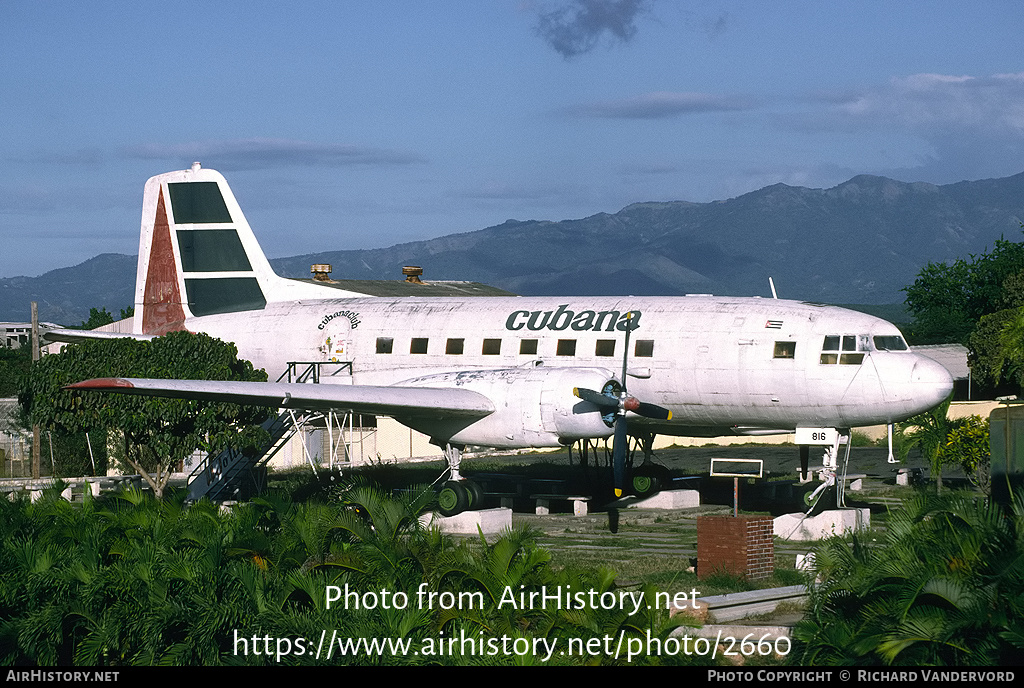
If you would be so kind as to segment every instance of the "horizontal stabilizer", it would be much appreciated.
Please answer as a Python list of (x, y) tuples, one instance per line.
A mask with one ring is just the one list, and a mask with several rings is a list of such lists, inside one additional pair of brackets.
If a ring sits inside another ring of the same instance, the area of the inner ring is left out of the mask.
[(41, 337), (50, 342), (73, 343), (79, 343), (92, 340), (105, 340), (126, 338), (140, 340), (151, 340), (155, 335), (100, 331), (96, 330), (61, 329), (52, 329), (42, 333)]
[(491, 401), (482, 394), (462, 388), (443, 388), (252, 382), (125, 378), (98, 378), (70, 385), (68, 389), (226, 402), (292, 409), (325, 411), (335, 409), (344, 409), (359, 413), (407, 418), (414, 417), (443, 418), (482, 418), (496, 410)]

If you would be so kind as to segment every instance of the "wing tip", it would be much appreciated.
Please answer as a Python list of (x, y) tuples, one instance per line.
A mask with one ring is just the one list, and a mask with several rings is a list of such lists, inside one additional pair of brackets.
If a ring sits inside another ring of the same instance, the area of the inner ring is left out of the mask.
[(64, 389), (73, 390), (83, 390), (87, 391), (92, 390), (129, 389), (136, 387), (130, 380), (122, 378), (95, 378), (65, 386)]

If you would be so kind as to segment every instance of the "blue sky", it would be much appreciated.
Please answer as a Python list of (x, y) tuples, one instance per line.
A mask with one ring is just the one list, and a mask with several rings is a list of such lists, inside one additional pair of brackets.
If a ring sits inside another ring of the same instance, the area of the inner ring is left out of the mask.
[(151, 175), (186, 167), (196, 160), (225, 174), (269, 257), (386, 245), (488, 227), (510, 219), (567, 219), (611, 211), (640, 200), (721, 200), (776, 183), (828, 188), (861, 172), (935, 183), (1006, 176), (1024, 171), (1024, 4), (1017, 2), (764, 2), (752, 0), (444, 0), (300, 2), (60, 2), (3, 0), (0, 14), (0, 277), (34, 275), (106, 252), (136, 253), (143, 183)]

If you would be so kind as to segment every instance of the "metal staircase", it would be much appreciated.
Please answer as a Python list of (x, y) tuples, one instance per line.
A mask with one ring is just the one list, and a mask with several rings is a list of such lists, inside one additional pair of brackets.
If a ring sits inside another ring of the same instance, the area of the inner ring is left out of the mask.
[(270, 440), (251, 457), (237, 450), (228, 448), (215, 455), (211, 454), (191, 474), (188, 486), (189, 494), (188, 501), (195, 501), (205, 496), (212, 501), (223, 501), (231, 499), (245, 499), (252, 493), (258, 494), (263, 488), (265, 473), (261, 466), (271, 459), (294, 434), (296, 429), (292, 415), (286, 412), (276, 416), (271, 416), (260, 426), (270, 434)]
[[(265, 466), (296, 432), (303, 421), (289, 410), (268, 418), (261, 426), (269, 435), (269, 440), (251, 456), (231, 448), (227, 448), (216, 454), (210, 453), (189, 476), (187, 501), (196, 501), (205, 496), (212, 501), (218, 502), (235, 499), (246, 499), (252, 494), (258, 494), (264, 487), (266, 473)], [(323, 376), (322, 367), (334, 366), (330, 375), (335, 376), (346, 371), (351, 375), (351, 362), (290, 362), (286, 371), (278, 378), (278, 382), (318, 384)]]

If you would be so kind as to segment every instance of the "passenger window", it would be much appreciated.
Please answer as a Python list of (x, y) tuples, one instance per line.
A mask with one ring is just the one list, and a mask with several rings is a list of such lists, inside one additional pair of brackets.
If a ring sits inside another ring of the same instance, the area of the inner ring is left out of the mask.
[(520, 355), (536, 355), (538, 350), (538, 340), (534, 339), (523, 339), (520, 344)]
[(637, 357), (653, 357), (654, 340), (637, 340), (635, 346), (634, 355)]
[(410, 348), (410, 354), (426, 354), (428, 347), (428, 338), (412, 338)]
[(773, 357), (776, 358), (787, 359), (791, 359), (795, 358), (795, 350), (796, 342), (783, 341), (775, 342), (774, 353)]
[(464, 346), (464, 339), (460, 338), (448, 338), (446, 345), (446, 354), (460, 355), (463, 354)]
[(483, 339), (482, 354), (485, 355), (500, 355), (502, 339)]
[(615, 340), (597, 340), (596, 344), (595, 355), (599, 357), (610, 357), (615, 355)]
[(391, 354), (393, 350), (393, 338), (387, 337), (379, 337), (376, 341), (376, 353), (381, 354)]
[(576, 340), (560, 339), (557, 344), (556, 355), (561, 356), (574, 356), (576, 348)]

